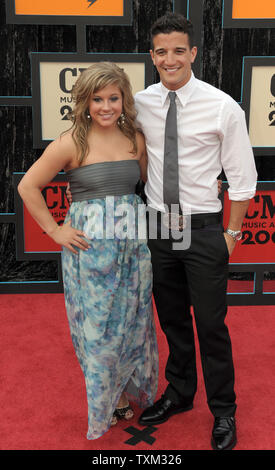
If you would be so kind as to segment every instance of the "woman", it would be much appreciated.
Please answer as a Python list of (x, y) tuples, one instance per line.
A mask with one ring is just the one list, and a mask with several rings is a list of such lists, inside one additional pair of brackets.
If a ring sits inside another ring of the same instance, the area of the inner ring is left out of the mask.
[[(135, 186), (140, 177), (146, 181), (146, 150), (143, 136), (136, 130), (134, 102), (128, 77), (122, 69), (111, 63), (103, 62), (92, 65), (83, 72), (75, 84), (72, 94), (74, 105), (72, 113), (73, 127), (50, 144), (21, 180), (18, 190), (28, 210), (43, 229), (56, 243), (63, 245), (62, 262), (65, 302), (73, 342), (77, 356), (85, 377), (88, 405), (88, 439), (95, 439), (101, 436), (120, 418), (130, 419), (134, 412), (129, 405), (129, 399), (134, 400), (143, 408), (153, 403), (157, 388), (158, 366), (157, 346), (152, 312), (151, 291), (152, 278), (150, 256), (146, 241), (138, 236), (137, 220), (141, 217), (142, 200), (135, 193)], [(67, 173), (73, 200), (63, 225), (59, 227), (52, 217), (41, 194), (41, 189), (63, 168)], [(125, 233), (125, 218), (120, 218), (126, 212), (128, 216)]]

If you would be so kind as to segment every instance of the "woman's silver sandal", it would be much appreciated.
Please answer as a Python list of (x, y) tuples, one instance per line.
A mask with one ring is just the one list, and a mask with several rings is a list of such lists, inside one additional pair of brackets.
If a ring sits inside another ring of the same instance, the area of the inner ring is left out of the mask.
[[(116, 417), (118, 419), (122, 419), (129, 420), (133, 418), (134, 414), (134, 413), (130, 405), (125, 406), (127, 407), (117, 408), (115, 409), (114, 413), (114, 417)], [(129, 412), (131, 412), (130, 415), (132, 416), (129, 416)], [(127, 415), (128, 413), (128, 417)]]

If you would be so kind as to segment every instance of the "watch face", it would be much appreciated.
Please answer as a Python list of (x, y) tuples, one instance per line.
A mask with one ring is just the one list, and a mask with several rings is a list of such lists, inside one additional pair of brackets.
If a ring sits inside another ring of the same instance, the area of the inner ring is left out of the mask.
[(242, 232), (240, 231), (235, 231), (228, 229), (227, 228), (227, 233), (233, 237), (235, 241), (238, 241), (242, 239)]

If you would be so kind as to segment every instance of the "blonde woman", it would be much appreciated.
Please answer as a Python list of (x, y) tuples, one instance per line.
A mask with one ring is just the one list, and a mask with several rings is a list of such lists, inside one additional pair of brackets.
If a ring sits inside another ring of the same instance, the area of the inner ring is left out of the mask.
[[(75, 84), (72, 94), (74, 105), (72, 113), (73, 127), (50, 144), (21, 180), (18, 190), (28, 209), (38, 223), (56, 243), (63, 245), (62, 262), (65, 302), (74, 347), (85, 378), (88, 406), (88, 439), (97, 439), (120, 419), (130, 419), (134, 415), (128, 400), (137, 402), (142, 408), (152, 404), (157, 390), (158, 364), (157, 347), (151, 301), (151, 286), (152, 278), (150, 254), (145, 240), (139, 237), (137, 224), (141, 216), (142, 201), (135, 193), (136, 184), (140, 177), (145, 181), (147, 161), (144, 138), (135, 128), (135, 115), (134, 102), (128, 77), (120, 67), (111, 63), (103, 62), (92, 65), (83, 72)], [(63, 169), (67, 173), (73, 200), (63, 225), (59, 227), (52, 217), (41, 194), (41, 188), (54, 178)], [(128, 215), (125, 234), (125, 210)]]

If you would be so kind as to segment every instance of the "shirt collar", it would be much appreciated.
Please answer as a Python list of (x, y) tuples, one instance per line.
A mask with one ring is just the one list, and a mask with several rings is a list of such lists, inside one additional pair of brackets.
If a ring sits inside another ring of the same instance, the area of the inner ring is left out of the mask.
[[(194, 89), (196, 80), (194, 75), (191, 71), (191, 76), (189, 80), (185, 85), (180, 88), (176, 90), (175, 89), (178, 98), (183, 107), (184, 106), (185, 106)], [(162, 106), (164, 106), (164, 104), (168, 96), (169, 91), (171, 91), (164, 86), (162, 82), (161, 84), (161, 94)]]

